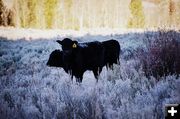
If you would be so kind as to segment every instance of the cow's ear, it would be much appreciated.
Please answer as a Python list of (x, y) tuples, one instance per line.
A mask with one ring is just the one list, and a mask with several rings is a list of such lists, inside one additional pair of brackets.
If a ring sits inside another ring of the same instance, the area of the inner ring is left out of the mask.
[(76, 44), (78, 44), (78, 42), (76, 41), (72, 41)]
[(62, 41), (58, 40), (55, 41), (57, 42), (61, 45), (62, 45)]

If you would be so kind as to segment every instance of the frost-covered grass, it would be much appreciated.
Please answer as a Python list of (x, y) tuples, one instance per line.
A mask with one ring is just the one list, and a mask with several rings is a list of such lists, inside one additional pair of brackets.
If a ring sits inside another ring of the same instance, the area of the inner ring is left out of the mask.
[[(89, 71), (85, 72), (82, 84), (75, 83), (75, 79), (72, 83), (69, 75), (64, 72), (62, 68), (52, 68), (45, 66), (51, 52), (56, 49), (62, 49), (55, 41), (56, 37), (52, 38), (48, 37), (47, 39), (39, 37), (44, 33), (42, 31), (39, 35), (37, 39), (32, 36), (32, 39), (27, 38), (25, 34), (23, 38), (15, 38), (12, 40), (6, 33), (2, 36), (8, 38), (0, 38), (0, 118), (5, 119), (35, 119), (39, 118), (52, 119), (65, 119), (67, 118), (82, 119), (90, 118), (89, 119), (101, 118), (114, 119), (135, 119), (140, 118), (145, 119), (160, 118), (164, 118), (164, 105), (170, 103), (180, 103), (180, 78), (172, 75), (161, 78), (158, 82), (154, 77), (146, 78), (141, 68), (141, 64), (136, 56), (136, 52), (139, 47), (144, 47), (143, 40), (147, 34), (154, 39), (157, 33), (155, 32), (128, 32), (120, 34), (119, 33), (113, 34), (99, 34), (94, 35), (90, 34), (78, 35), (70, 35), (73, 38), (81, 42), (92, 41), (97, 40), (102, 41), (112, 38), (116, 39), (120, 42), (122, 50), (120, 59), (121, 65), (114, 65), (114, 71), (108, 71), (104, 68), (100, 76), (99, 82), (97, 84), (92, 72)], [(60, 39), (69, 35), (64, 35), (58, 34)], [(23, 31), (23, 33), (30, 32), (31, 31)]]

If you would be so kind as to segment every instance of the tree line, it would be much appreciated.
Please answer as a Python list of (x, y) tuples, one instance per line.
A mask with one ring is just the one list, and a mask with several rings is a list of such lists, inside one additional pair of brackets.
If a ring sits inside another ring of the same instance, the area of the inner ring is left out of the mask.
[(124, 28), (122, 27), (131, 28), (144, 28), (148, 26), (157, 27), (161, 26), (157, 23), (162, 21), (160, 20), (165, 20), (164, 24), (168, 26), (180, 24), (180, 18), (178, 17), (180, 14), (177, 10), (180, 10), (180, 3), (176, 6), (174, 0), (165, 0), (157, 2), (153, 2), (159, 7), (159, 13), (166, 11), (166, 17), (162, 19), (160, 14), (154, 17), (159, 17), (160, 21), (155, 21), (155, 25), (149, 22), (153, 21), (152, 17), (148, 23), (148, 17), (145, 9), (143, 5), (143, 1), (154, 1), (152, 0), (126, 0), (128, 1), (120, 0), (62, 0), (13, 0), (13, 7), (10, 9), (6, 7), (2, 0), (0, 0), (0, 26), (13, 26), (23, 28), (34, 28), (49, 29), (53, 28), (64, 29), (71, 29), (78, 30), (84, 28)]

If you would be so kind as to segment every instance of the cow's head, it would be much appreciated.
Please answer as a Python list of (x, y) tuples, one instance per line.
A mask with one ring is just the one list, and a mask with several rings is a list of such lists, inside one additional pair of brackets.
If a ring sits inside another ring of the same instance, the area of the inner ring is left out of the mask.
[(66, 52), (69, 51), (70, 51), (77, 48), (78, 42), (76, 41), (72, 41), (71, 39), (67, 38), (63, 39), (62, 41), (58, 40), (55, 42), (57, 42), (62, 46), (62, 50)]
[(54, 50), (50, 55), (49, 59), (47, 63), (48, 66), (53, 67), (63, 67), (63, 52), (59, 50)]
[(78, 46), (78, 42), (76, 41), (74, 41), (68, 38), (63, 39), (62, 41), (58, 40), (55, 42), (58, 42), (62, 47), (63, 53), (63, 57), (62, 55), (63, 59), (64, 68), (69, 69), (70, 66), (71, 68), (72, 61), (74, 58), (74, 51), (75, 53)]

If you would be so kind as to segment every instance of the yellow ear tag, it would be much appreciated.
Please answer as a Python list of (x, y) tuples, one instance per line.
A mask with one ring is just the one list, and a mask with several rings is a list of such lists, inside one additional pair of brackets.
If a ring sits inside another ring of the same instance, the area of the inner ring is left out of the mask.
[(74, 48), (78, 47), (77, 46), (75, 43), (71, 46)]

